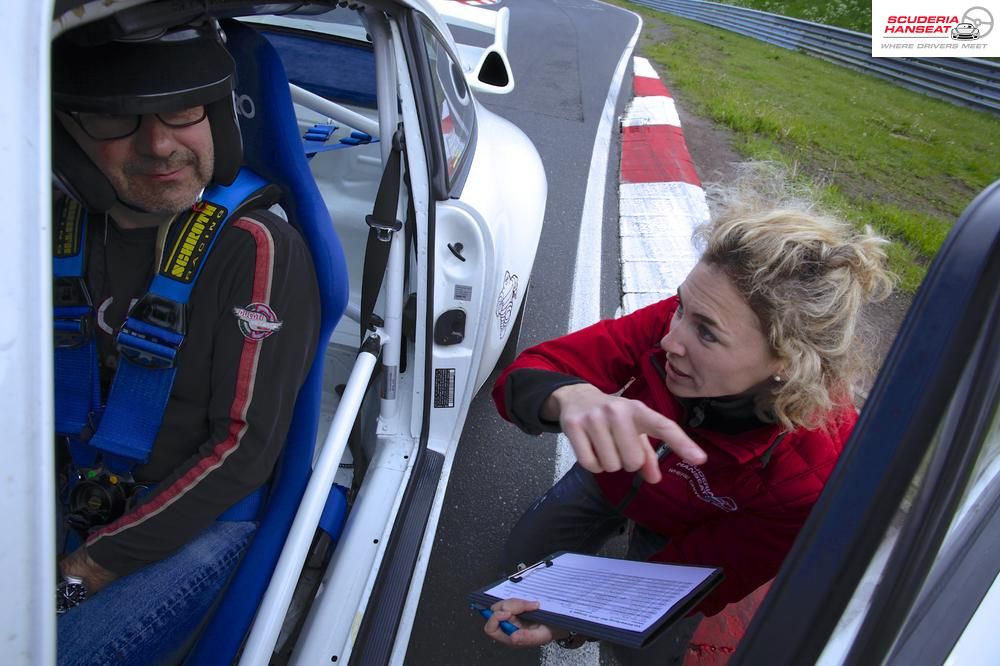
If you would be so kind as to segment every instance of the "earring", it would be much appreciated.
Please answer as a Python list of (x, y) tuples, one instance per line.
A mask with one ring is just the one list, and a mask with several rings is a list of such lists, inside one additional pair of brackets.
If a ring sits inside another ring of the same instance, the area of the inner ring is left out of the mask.
[(780, 383), (782, 380), (782, 378), (778, 375), (774, 375), (773, 377), (773, 381), (776, 383)]

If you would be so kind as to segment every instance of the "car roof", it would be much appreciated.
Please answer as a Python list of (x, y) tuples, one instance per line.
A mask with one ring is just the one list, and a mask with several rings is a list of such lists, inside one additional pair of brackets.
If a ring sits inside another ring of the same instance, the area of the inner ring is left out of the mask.
[[(144, 4), (144, 0), (54, 0), (54, 16), (58, 17), (68, 12), (89, 4), (111, 6), (120, 5), (122, 9), (140, 4)], [(401, 5), (426, 13), (432, 13), (433, 9), (429, 0), (379, 0), (378, 5), (396, 4)], [(258, 2), (232, 3), (230, 4), (250, 5), (255, 4), (275, 6), (280, 5), (286, 5), (329, 4), (332, 8), (338, 4), (335, 0), (323, 1), (325, 0), (312, 0), (308, 3), (298, 2), (291, 0), (272, 2), (265, 0)], [(367, 4), (362, 1), (353, 4)], [(145, 0), (151, 2), (155, 0)]]
[[(53, 14), (57, 26), (67, 29), (70, 25), (74, 27), (100, 19), (119, 11), (145, 4), (152, 4), (158, 0), (54, 0), (54, 9)], [(337, 8), (340, 3), (336, 0), (312, 0), (305, 2), (290, 0), (281, 0), (277, 2), (264, 0), (207, 0), (203, 3), (208, 13), (229, 11), (231, 16), (249, 15), (249, 8), (259, 6), (268, 8), (268, 13), (280, 13), (283, 8), (293, 15), (299, 7), (306, 10), (325, 5), (331, 10)], [(377, 0), (371, 3), (361, 2), (350, 3), (362, 6), (370, 5), (385, 8), (395, 5), (413, 10), (427, 17), (442, 34), (450, 36), (450, 32), (430, 0)]]

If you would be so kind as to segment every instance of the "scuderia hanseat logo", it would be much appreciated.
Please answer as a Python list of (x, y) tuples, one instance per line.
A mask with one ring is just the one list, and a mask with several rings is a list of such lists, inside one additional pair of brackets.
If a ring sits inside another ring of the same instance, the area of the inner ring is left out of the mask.
[(989, 57), (1000, 56), (1000, 40), (994, 33), (994, 17), (1000, 15), (1000, 0), (991, 0), (968, 6), (960, 13), (955, 10), (962, 6), (952, 2), (937, 0), (872, 0), (872, 57)]
[(245, 338), (256, 341), (263, 340), (279, 330), (283, 324), (269, 306), (263, 303), (252, 303), (244, 307), (233, 307), (233, 313), (238, 321), (239, 329)]

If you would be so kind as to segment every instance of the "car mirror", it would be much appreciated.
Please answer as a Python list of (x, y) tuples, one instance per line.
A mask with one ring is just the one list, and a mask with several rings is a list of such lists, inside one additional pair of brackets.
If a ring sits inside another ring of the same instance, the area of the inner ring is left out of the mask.
[(468, 85), (478, 93), (506, 94), (512, 91), (514, 87), (514, 82), (512, 72), (506, 52), (496, 48), (496, 44), (486, 48), (480, 48), (461, 44), (457, 45)]
[(439, 0), (433, 3), (435, 7), (449, 25), (455, 26), (492, 35), (493, 43), (486, 48), (465, 44), (456, 44), (460, 61), (469, 87), (478, 92), (496, 94), (506, 94), (514, 90), (514, 81), (507, 52), (507, 43), (510, 10), (504, 7), (494, 11), (453, 2), (443, 2)]

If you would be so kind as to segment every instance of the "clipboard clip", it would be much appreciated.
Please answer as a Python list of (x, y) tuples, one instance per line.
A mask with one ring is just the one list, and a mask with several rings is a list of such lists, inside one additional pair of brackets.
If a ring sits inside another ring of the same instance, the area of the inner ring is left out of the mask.
[(508, 581), (516, 583), (521, 582), (522, 579), (537, 570), (551, 567), (553, 563), (551, 558), (546, 558), (534, 564), (520, 569), (516, 572), (508, 577)]

